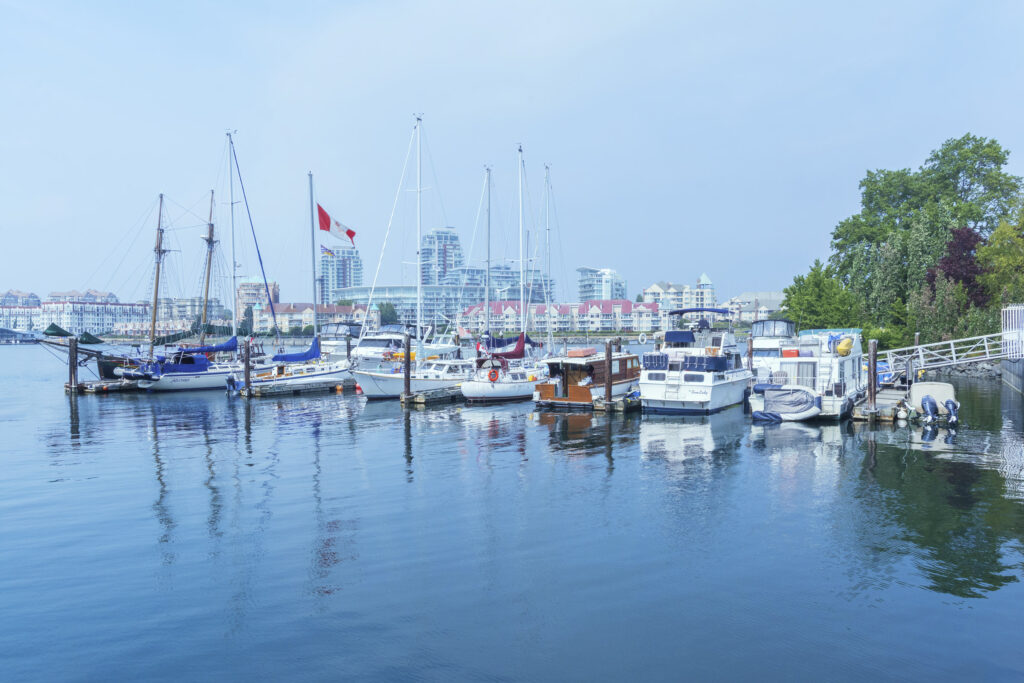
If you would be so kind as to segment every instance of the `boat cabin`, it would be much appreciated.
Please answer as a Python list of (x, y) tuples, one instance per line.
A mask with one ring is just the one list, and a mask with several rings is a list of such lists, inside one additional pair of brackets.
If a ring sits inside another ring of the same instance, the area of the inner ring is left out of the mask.
[[(538, 404), (559, 407), (592, 407), (593, 397), (603, 392), (608, 375), (606, 369), (606, 356), (591, 348), (573, 351), (567, 356), (542, 360), (549, 370), (549, 380), (536, 386), (535, 400)], [(639, 379), (641, 369), (639, 359), (635, 354), (619, 352), (612, 354), (610, 375), (614, 394), (618, 395), (627, 387)]]

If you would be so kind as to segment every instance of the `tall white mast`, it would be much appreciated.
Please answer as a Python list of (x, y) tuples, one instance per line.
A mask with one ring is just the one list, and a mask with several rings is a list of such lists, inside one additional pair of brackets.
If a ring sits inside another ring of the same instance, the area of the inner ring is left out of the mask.
[(548, 347), (550, 352), (553, 340), (551, 326), (551, 305), (550, 288), (551, 274), (550, 251), (550, 164), (545, 164), (545, 224), (546, 250), (545, 259), (546, 279), (543, 283), (545, 294), (545, 300), (547, 312), (547, 319), (546, 323)]
[(491, 169), (488, 165), (485, 169), (487, 196), (487, 222), (486, 235), (487, 239), (486, 256), (485, 291), (485, 331), (489, 332), (490, 324), (490, 291), (491, 283), (490, 279), (491, 263), (490, 241), (491, 233)]
[(421, 115), (416, 115), (417, 148), (417, 240), (416, 244), (417, 262), (417, 304), (416, 327), (417, 351), (417, 369), (423, 356), (423, 342), (421, 329), (422, 317), (422, 267), (421, 242), (422, 220), (422, 166), (421, 143), (421, 131), (422, 119)]
[(524, 246), (523, 242), (524, 236), (524, 216), (523, 193), (523, 151), (521, 143), (518, 147), (518, 161), (519, 167), (518, 188), (519, 210), (519, 241), (520, 263), (520, 302), (522, 325), (522, 331), (525, 336), (527, 321), (526, 313), (525, 290), (525, 273)]
[(318, 336), (317, 308), (316, 263), (316, 241), (313, 188), (313, 177), (311, 172), (308, 173), (309, 181), (310, 219), (311, 233), (311, 266), (312, 282), (313, 304), (313, 329), (314, 339)]
[(235, 246), (234, 207), (233, 192), (233, 142), (232, 135), (229, 131), (227, 135), (229, 142), (229, 196), (230, 218), (231, 240), (231, 283), (233, 303), (232, 310), (232, 336), (236, 337), (238, 333), (237, 324), (239, 314), (236, 277), (237, 264)]

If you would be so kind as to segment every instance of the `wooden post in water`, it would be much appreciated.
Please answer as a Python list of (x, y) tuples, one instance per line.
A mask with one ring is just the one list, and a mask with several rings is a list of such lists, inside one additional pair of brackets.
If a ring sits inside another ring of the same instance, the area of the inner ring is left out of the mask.
[(346, 336), (346, 359), (351, 361), (351, 333)]
[(876, 404), (878, 379), (877, 368), (877, 340), (871, 339), (869, 343), (868, 380), (868, 404), (869, 420), (873, 422), (876, 418), (877, 402)]
[(610, 339), (606, 340), (605, 359), (605, 402), (606, 406), (610, 406), (612, 399), (612, 343)]
[(251, 341), (247, 338), (244, 343), (242, 356), (243, 364), (243, 375), (245, 395), (251, 395), (251, 389), (250, 385), (251, 375), (251, 365), (250, 361), (251, 353)]
[(620, 353), (622, 349), (622, 337), (617, 337), (615, 343), (615, 351), (616, 353)]
[(750, 335), (747, 340), (747, 362), (748, 368), (752, 373), (754, 369), (753, 362), (753, 339)]
[(405, 348), (404, 361), (404, 396), (407, 398), (411, 396), (411, 344), (410, 335), (406, 332), (404, 340)]
[(78, 389), (78, 375), (77, 371), (78, 365), (77, 361), (78, 349), (78, 340), (74, 337), (70, 337), (68, 351), (69, 375), (68, 384), (70, 393), (77, 393)]

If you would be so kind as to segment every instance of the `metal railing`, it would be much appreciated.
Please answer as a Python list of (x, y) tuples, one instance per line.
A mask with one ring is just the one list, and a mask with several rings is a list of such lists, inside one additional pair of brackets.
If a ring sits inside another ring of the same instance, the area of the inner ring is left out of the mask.
[(1021, 332), (1005, 332), (888, 350), (880, 353), (880, 359), (887, 362), (890, 370), (895, 376), (904, 375), (909, 372), (947, 367), (976, 362), (999, 360), (1007, 358), (1019, 358), (1021, 353)]

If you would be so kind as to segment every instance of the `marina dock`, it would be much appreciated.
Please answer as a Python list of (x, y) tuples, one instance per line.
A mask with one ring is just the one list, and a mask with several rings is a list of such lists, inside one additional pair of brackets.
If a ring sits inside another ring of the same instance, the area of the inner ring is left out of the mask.
[(465, 398), (459, 385), (457, 385), (411, 394), (404, 394), (400, 396), (400, 400), (403, 406), (417, 406), (437, 404), (464, 402)]

